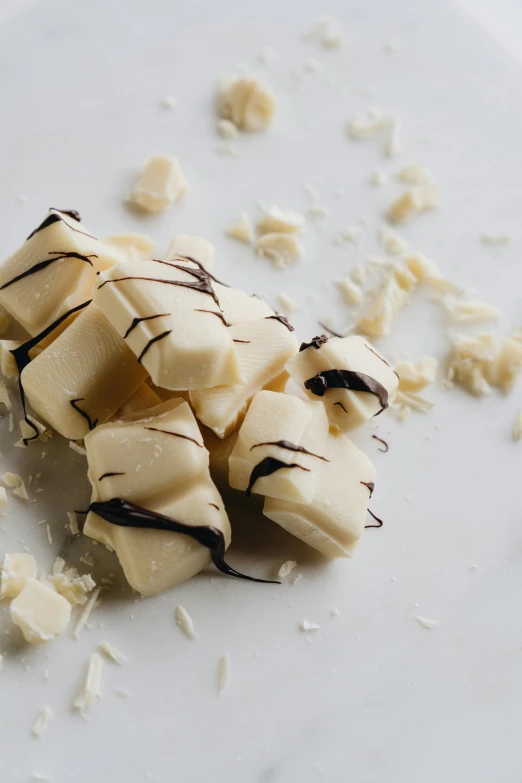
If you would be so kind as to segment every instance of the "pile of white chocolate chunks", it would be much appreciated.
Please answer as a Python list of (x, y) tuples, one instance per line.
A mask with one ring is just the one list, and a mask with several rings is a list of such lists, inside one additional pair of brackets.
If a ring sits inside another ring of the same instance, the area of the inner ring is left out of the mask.
[[(204, 536), (209, 531), (228, 548), (232, 532), (223, 498), (251, 505), (251, 493), (264, 496), (263, 514), (329, 558), (351, 555), (363, 531), (375, 476), (374, 465), (345, 435), (385, 409), (397, 386), (397, 376), (383, 357), (363, 337), (317, 338), (299, 348), (292, 326), (261, 299), (217, 281), (210, 273), (214, 248), (202, 238), (176, 235), (162, 259), (152, 259), (150, 245), (139, 235), (122, 235), (100, 242), (88, 232), (75, 211), (51, 210), (44, 221), (0, 268), (0, 302), (32, 338), (21, 366), (20, 384), (31, 410), (65, 438), (85, 443), (94, 509), (112, 505), (134, 510), (132, 525), (122, 512), (116, 522), (90, 510), (82, 532), (115, 550), (131, 587), (145, 595), (157, 594), (193, 576), (211, 561), (211, 548)], [(200, 532), (199, 538), (168, 528), (169, 520)], [(11, 344), (19, 360), (27, 345)]]

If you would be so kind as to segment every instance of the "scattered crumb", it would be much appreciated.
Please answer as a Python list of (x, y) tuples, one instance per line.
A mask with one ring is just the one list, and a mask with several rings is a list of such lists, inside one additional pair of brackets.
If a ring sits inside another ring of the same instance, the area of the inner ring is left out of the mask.
[(485, 302), (475, 299), (469, 299), (455, 298), (453, 295), (449, 294), (441, 299), (441, 303), (453, 322), (461, 325), (478, 323), (486, 321), (496, 321), (500, 319), (502, 314), (496, 307)]
[(297, 565), (297, 562), (292, 560), (288, 560), (279, 567), (278, 576), (281, 578), (286, 578)]
[(17, 495), (19, 497), (24, 500), (28, 500), (29, 498), (24, 482), (22, 481), (20, 485), (14, 489), (13, 490), (13, 494)]
[(77, 624), (73, 635), (74, 639), (78, 639), (91, 613), (94, 608), (99, 596), (101, 589), (99, 586), (93, 592), (86, 605), (79, 619)]
[(194, 627), (193, 620), (183, 606), (177, 606), (175, 610), (175, 618), (177, 624), (187, 638), (193, 640), (197, 638), (197, 634)]
[(300, 305), (293, 299), (287, 294), (283, 292), (277, 295), (277, 299), (281, 310), (287, 313), (292, 313), (300, 309)]
[(520, 408), (517, 413), (513, 424), (512, 435), (513, 441), (517, 442), (522, 440), (522, 408)]
[(401, 124), (400, 120), (397, 118), (391, 118), (389, 134), (384, 145), (384, 150), (386, 157), (391, 159), (399, 156), (403, 151), (400, 138)]
[(300, 573), (299, 573), (295, 575), (292, 581), (293, 586), (294, 585), (302, 579), (303, 575)]
[(128, 658), (121, 653), (112, 645), (108, 641), (104, 641), (99, 644), (100, 651), (104, 653), (107, 658), (112, 662), (122, 667)]
[(275, 111), (276, 101), (272, 90), (263, 79), (254, 75), (228, 77), (222, 79), (218, 87), (217, 102), (217, 112), (219, 117), (230, 121), (240, 130), (251, 132), (257, 132), (265, 130), (270, 125)]
[(386, 42), (383, 46), (385, 53), (390, 54), (394, 54), (400, 51), (401, 47), (400, 43), (397, 40), (393, 39)]
[(12, 406), (8, 390), (3, 381), (0, 380), (0, 405), (3, 405), (6, 410), (10, 410)]
[(304, 219), (303, 215), (295, 212), (281, 210), (278, 206), (273, 206), (269, 207), (263, 204), (261, 204), (264, 214), (257, 224), (257, 230), (259, 234), (285, 233), (292, 234), (297, 234), (302, 231), (304, 223)]
[(117, 695), (123, 698), (129, 698), (131, 695), (129, 691), (124, 689), (118, 689), (115, 691), (116, 695)]
[(15, 474), (10, 472), (5, 473), (0, 475), (0, 479), (10, 488), (16, 487), (17, 489), (23, 482), (22, 478), (19, 474)]
[(255, 245), (256, 253), (260, 256), (269, 259), (276, 269), (282, 269), (290, 265), (297, 263), (303, 256), (303, 247), (294, 234), (284, 233), (276, 232), (278, 233), (267, 233), (258, 238)]
[(89, 552), (82, 556), (78, 559), (85, 564), (90, 567), (92, 567), (95, 565), (95, 561), (92, 555)]
[(101, 685), (103, 670), (103, 661), (99, 653), (93, 652), (90, 657), (85, 681), (73, 705), (75, 709), (83, 713), (91, 706), (95, 698), (102, 699)]
[(433, 183), (433, 175), (429, 170), (419, 165), (408, 165), (399, 170), (396, 175), (397, 179), (409, 185), (428, 185)]
[(225, 139), (230, 139), (235, 138), (238, 134), (238, 130), (234, 123), (229, 120), (225, 119), (218, 119), (216, 126), (216, 131), (219, 136)]
[(271, 47), (267, 46), (260, 50), (258, 57), (259, 61), (264, 64), (267, 64), (271, 62), (275, 59), (275, 52)]
[(163, 109), (171, 110), (177, 107), (177, 99), (173, 96), (166, 96), (161, 99), (160, 104)]
[(224, 144), (219, 144), (215, 146), (215, 151), (219, 154), (224, 156), (235, 157), (239, 157), (239, 152), (236, 146), (232, 144), (226, 143), (222, 143)]
[(219, 662), (218, 673), (218, 689), (219, 693), (223, 692), (227, 686), (229, 682), (230, 678), (230, 657), (228, 653), (224, 653), (221, 657)]
[(381, 169), (375, 169), (370, 176), (370, 184), (377, 187), (384, 186), (387, 182), (387, 178), (385, 172)]
[(344, 34), (340, 23), (333, 19), (325, 18), (317, 21), (308, 32), (302, 36), (302, 40), (312, 42), (325, 48), (330, 49), (336, 49), (342, 46), (344, 38)]
[(389, 226), (383, 225), (379, 232), (379, 241), (384, 250), (391, 255), (396, 255), (404, 253), (407, 250), (409, 243), (401, 237), (392, 229)]
[(434, 186), (418, 186), (406, 191), (389, 206), (386, 215), (388, 220), (393, 224), (404, 224), (414, 219), (424, 212), (435, 209), (439, 203), (438, 188)]
[(349, 243), (354, 244), (358, 244), (366, 228), (367, 223), (365, 219), (361, 219), (354, 225), (341, 231), (333, 240), (333, 244), (339, 246), (345, 245)]
[(128, 198), (130, 202), (148, 212), (155, 213), (162, 212), (189, 191), (190, 186), (177, 159), (170, 155), (157, 154), (148, 158), (145, 163)]
[(427, 629), (432, 629), (436, 627), (439, 623), (435, 620), (431, 620), (421, 616), (416, 616), (415, 618), (419, 624), (423, 627)]
[(474, 336), (456, 335), (453, 339), (447, 380), (452, 383), (456, 383), (475, 396), (484, 396), (492, 393), (492, 387), (496, 387), (506, 394), (510, 392), (522, 366), (522, 334), (518, 333), (506, 338), (499, 338), (490, 333), (480, 333)]
[(363, 293), (361, 289), (358, 285), (348, 278), (344, 278), (334, 282), (340, 292), (346, 304), (354, 306), (358, 305), (362, 301)]
[(498, 233), (496, 234), (488, 232), (483, 231), (480, 233), (480, 237), (483, 243), (487, 245), (505, 245), (511, 241), (511, 235), (504, 233)]
[(5, 487), (0, 487), (0, 508), (5, 506), (7, 504), (8, 498)]
[(41, 737), (46, 729), (49, 722), (54, 716), (54, 714), (50, 707), (44, 706), (40, 712), (35, 722), (32, 727), (31, 732), (35, 737)]
[(306, 632), (320, 630), (320, 626), (308, 620), (302, 620), (300, 624), (299, 625), (299, 630)]
[(242, 213), (238, 219), (233, 223), (229, 227), (226, 231), (226, 235), (250, 245), (254, 243), (255, 239), (255, 235), (251, 220), (247, 213)]
[(75, 441), (69, 441), (69, 447), (74, 451), (81, 455), (87, 456), (86, 455), (87, 453), (85, 448), (77, 442)]
[(78, 522), (77, 515), (75, 511), (68, 511), (67, 514), (70, 531), (72, 535), (79, 535), (79, 527)]
[(336, 617), (340, 616), (340, 612), (338, 608), (332, 608), (330, 611), (330, 615)]

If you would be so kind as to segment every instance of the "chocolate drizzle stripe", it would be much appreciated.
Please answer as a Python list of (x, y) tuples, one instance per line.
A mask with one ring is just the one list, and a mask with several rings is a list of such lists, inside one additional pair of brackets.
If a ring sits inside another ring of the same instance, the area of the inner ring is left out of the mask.
[(190, 537), (209, 550), (214, 565), (223, 573), (237, 578), (255, 582), (274, 584), (279, 582), (255, 578), (241, 573), (229, 566), (224, 560), (225, 546), (225, 540), (222, 532), (213, 526), (192, 526), (156, 512), (148, 510), (120, 498), (112, 498), (111, 500), (91, 503), (88, 509), (108, 522), (123, 527), (158, 530), (183, 534)]
[(387, 366), (389, 367), (398, 379), (399, 379), (399, 375), (394, 368), (392, 368), (390, 364), (376, 351), (369, 345), (365, 342), (365, 347), (378, 358)]
[(343, 404), (339, 401), (334, 403), (334, 406), (340, 406), (345, 413), (347, 413), (347, 411)]
[(374, 378), (366, 374), (348, 370), (340, 370), (335, 369), (319, 372), (313, 377), (305, 381), (304, 386), (316, 396), (323, 397), (326, 391), (330, 388), (337, 388), (355, 391), (371, 393), (379, 398), (381, 409), (374, 415), (377, 415), (388, 407), (388, 393), (385, 387)]
[(179, 270), (197, 279), (202, 291), (211, 295), (219, 308), (219, 301), (211, 283), (211, 277), (201, 264), (197, 264), (197, 269), (193, 269), (183, 264), (182, 265), (157, 259), (152, 259), (156, 263), (160, 263)]
[(304, 342), (300, 344), (299, 353), (311, 347), (315, 349), (318, 349), (327, 342), (328, 342), (329, 338), (325, 335), (320, 335), (315, 337), (308, 343)]
[(192, 437), (179, 433), (153, 427), (144, 427), (144, 429), (157, 432), (176, 437), (188, 440), (192, 442), (200, 448), (204, 448), (204, 446)]
[(310, 469), (302, 466), (296, 463), (289, 464), (272, 457), (266, 457), (254, 467), (251, 473), (249, 483), (245, 493), (246, 497), (250, 497), (254, 485), (258, 479), (271, 475), (280, 469), (291, 468), (297, 468), (310, 473)]
[(185, 281), (179, 281), (156, 278), (136, 276), (127, 276), (122, 278), (108, 279), (106, 280), (98, 286), (98, 291), (107, 284), (117, 283), (130, 280), (137, 280), (161, 283), (176, 286), (189, 288), (211, 296), (219, 307), (219, 301), (213, 289), (210, 284), (206, 285), (203, 283), (197, 282), (193, 283)]
[(219, 506), (213, 503), (209, 503), (209, 505), (219, 511)]
[(104, 479), (104, 478), (118, 476), (126, 475), (126, 473), (122, 472), (107, 472), (103, 474), (96, 480), (100, 481)]
[(250, 451), (258, 447), (265, 446), (274, 446), (291, 451), (296, 452), (302, 453), (319, 459), (326, 462), (330, 462), (331, 461), (324, 457), (311, 452), (305, 448), (301, 446), (296, 445), (286, 440), (278, 440), (280, 441), (268, 442), (263, 442), (256, 444), (251, 447)]
[(344, 336), (339, 333), (335, 331), (322, 322), (318, 322), (319, 326), (324, 329), (332, 335), (334, 337), (341, 338)]
[(98, 418), (93, 422), (88, 414), (83, 410), (77, 406), (77, 403), (85, 400), (85, 398), (78, 398), (70, 401), (71, 406), (87, 421), (90, 432), (95, 428), (98, 422)]
[(232, 287), (219, 280), (207, 270), (205, 268), (202, 263), (198, 261), (193, 257), (177, 254), (175, 258), (192, 262), (208, 275), (210, 279), (222, 286), (228, 288)]
[(294, 331), (294, 327), (290, 324), (288, 320), (284, 315), (280, 314), (276, 314), (269, 316), (265, 317), (265, 320), (276, 320), (283, 324), (289, 331)]
[(382, 444), (385, 448), (381, 449), (382, 448), (378, 448), (378, 452), (379, 451), (383, 453), (387, 453), (389, 449), (389, 446), (387, 442), (381, 438), (375, 435), (372, 435), (372, 438), (376, 440)]
[(24, 368), (29, 364), (31, 360), (29, 356), (30, 351), (64, 322), (68, 318), (73, 314), (83, 309), (89, 305), (92, 300), (88, 300), (66, 312), (38, 334), (10, 352), (13, 356), (19, 373), (19, 390), (24, 419), (36, 434), (30, 438), (22, 439), (26, 446), (30, 441), (38, 439), (40, 433), (36, 427), (30, 420), (27, 415), (27, 410), (26, 399), (21, 378), (21, 374)]
[(1, 286), (0, 285), (0, 290), (7, 288), (19, 281), (46, 268), (56, 261), (72, 258), (80, 260), (93, 266), (92, 262), (89, 258), (97, 258), (98, 256), (94, 254), (90, 254), (86, 256), (73, 252), (62, 253), (62, 251), (53, 251), (48, 254), (56, 256), (53, 258), (46, 259), (34, 265), (22, 273), (16, 276)]
[(218, 317), (223, 323), (226, 327), (229, 327), (230, 325), (226, 320), (223, 314), (223, 313), (211, 310), (205, 309), (196, 309), (195, 312), (207, 313), (212, 314)]
[(375, 483), (373, 482), (368, 482), (360, 481), (360, 485), (361, 484), (367, 487), (370, 493), (370, 498), (371, 498), (375, 487)]
[(158, 342), (166, 337), (173, 332), (172, 330), (168, 330), (150, 339), (138, 357), (137, 361), (141, 364), (143, 358), (150, 348), (154, 344)]
[(235, 343), (249, 344), (252, 342), (249, 340), (233, 339), (234, 344)]
[(74, 231), (90, 238), (95, 239), (92, 235), (87, 232), (81, 231), (67, 223), (63, 219), (62, 215), (66, 215), (80, 223), (81, 221), (80, 214), (75, 210), (55, 210), (54, 208), (50, 208), (53, 212), (53, 214), (48, 216), (37, 228), (33, 230), (26, 240), (26, 241), (32, 238), (35, 234), (53, 224), (61, 221), (66, 223), (67, 227)]
[(124, 339), (128, 337), (128, 336), (141, 322), (146, 321), (152, 320), (161, 317), (166, 317), (171, 315), (170, 313), (168, 314), (160, 314), (144, 317), (136, 317), (133, 319), (131, 324), (123, 336)]
[(368, 512), (377, 523), (378, 524), (375, 524), (365, 525), (365, 528), (379, 528), (383, 526), (383, 520), (379, 518), (369, 509), (367, 509)]

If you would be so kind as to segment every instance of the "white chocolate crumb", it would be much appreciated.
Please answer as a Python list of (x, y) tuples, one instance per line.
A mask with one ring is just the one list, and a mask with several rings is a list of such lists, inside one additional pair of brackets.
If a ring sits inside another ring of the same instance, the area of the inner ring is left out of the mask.
[(183, 606), (178, 605), (175, 609), (175, 615), (176, 623), (187, 638), (193, 640), (197, 638), (197, 633), (196, 633), (193, 621), (191, 617)]
[(219, 662), (218, 671), (218, 692), (220, 693), (224, 691), (228, 684), (230, 679), (230, 657), (228, 653), (224, 653), (221, 657)]
[(522, 408), (520, 408), (516, 414), (512, 430), (512, 437), (514, 442), (518, 442), (518, 441), (522, 440)]
[(236, 221), (230, 225), (226, 231), (226, 235), (240, 241), (250, 245), (254, 243), (255, 237), (254, 229), (250, 218), (247, 213), (242, 213)]
[(164, 211), (168, 207), (189, 191), (189, 184), (177, 159), (170, 155), (158, 154), (147, 159), (129, 197), (130, 202), (149, 212), (155, 213)]
[(501, 318), (502, 314), (496, 307), (485, 302), (475, 299), (471, 299), (455, 298), (453, 295), (449, 294), (440, 299), (443, 306), (453, 322), (457, 324), (473, 324), (488, 321), (497, 321)]
[(259, 234), (283, 233), (296, 234), (302, 231), (304, 223), (304, 219), (303, 215), (295, 212), (281, 210), (277, 205), (269, 207), (261, 203), (264, 214), (257, 224), (257, 230)]
[(51, 545), (53, 544), (53, 540), (51, 531), (49, 523), (48, 525), (47, 523), (46, 528), (47, 536), (49, 544)]
[(370, 176), (369, 180), (371, 185), (377, 187), (381, 187), (387, 183), (387, 178), (385, 172), (381, 169), (374, 169)]
[(350, 227), (341, 231), (333, 240), (333, 244), (339, 246), (343, 246), (349, 243), (357, 245), (364, 233), (366, 228), (366, 222), (362, 219), (357, 222), (357, 223)]
[(124, 689), (118, 689), (114, 692), (122, 698), (128, 698), (132, 695), (131, 694), (128, 690)]
[(225, 119), (218, 119), (216, 126), (216, 132), (221, 138), (229, 140), (235, 138), (238, 134), (238, 130), (234, 123), (229, 120)]
[(439, 203), (438, 187), (431, 186), (418, 186), (406, 191), (391, 204), (388, 209), (386, 215), (387, 219), (393, 224), (404, 224), (409, 222), (423, 213), (435, 209)]
[(401, 50), (401, 45), (396, 39), (392, 39), (384, 43), (383, 48), (386, 54), (395, 54)]
[(66, 628), (70, 618), (71, 607), (68, 601), (60, 595), (50, 586), (33, 578), (29, 578), (23, 589), (11, 603), (10, 612), (12, 622), (20, 628), (26, 641), (32, 644), (47, 642), (59, 636)]
[(85, 555), (80, 557), (79, 560), (85, 564), (90, 567), (92, 567), (95, 565), (95, 561), (93, 557), (90, 553), (86, 553)]
[(433, 183), (433, 176), (431, 172), (423, 166), (417, 165), (407, 165), (399, 170), (396, 174), (397, 179), (409, 185), (428, 185)]
[(8, 429), (9, 433), (12, 433), (14, 430), (14, 418), (12, 413), (9, 414), (8, 423)]
[(401, 127), (401, 121), (397, 118), (391, 118), (389, 134), (384, 146), (384, 150), (386, 157), (391, 159), (399, 156), (403, 151), (400, 137)]
[(12, 406), (8, 390), (4, 382), (0, 380), (0, 405), (3, 405), (6, 410), (10, 410)]
[(103, 694), (101, 689), (103, 669), (103, 661), (99, 653), (95, 652), (90, 655), (86, 677), (81, 689), (73, 704), (74, 708), (83, 713), (88, 710), (96, 698), (101, 699)]
[(129, 659), (116, 649), (113, 645), (106, 641), (104, 641), (99, 644), (99, 648), (109, 660), (117, 665), (122, 666)]
[(340, 612), (338, 608), (332, 608), (330, 611), (330, 615), (336, 617), (340, 616)]
[(101, 589), (99, 586), (93, 592), (86, 605), (79, 619), (77, 624), (73, 635), (74, 639), (78, 639), (91, 613), (94, 608), (99, 596)]
[(297, 562), (292, 560), (288, 560), (279, 567), (278, 576), (281, 578), (286, 578), (297, 565)]
[(300, 305), (286, 293), (283, 292), (277, 295), (277, 299), (281, 310), (287, 313), (292, 313), (300, 309)]
[(47, 727), (50, 720), (54, 717), (54, 713), (49, 706), (44, 706), (40, 712), (35, 722), (32, 727), (31, 732), (33, 736), (37, 737), (41, 737)]
[(312, 73), (318, 72), (322, 69), (322, 65), (317, 59), (309, 57), (305, 62), (304, 67), (307, 72)]
[(267, 233), (258, 238), (255, 245), (256, 253), (260, 256), (269, 259), (276, 269), (282, 269), (290, 265), (297, 263), (303, 256), (303, 247), (294, 234), (284, 233)]
[(221, 80), (218, 88), (217, 101), (217, 112), (221, 118), (229, 120), (240, 130), (251, 132), (257, 132), (265, 130), (270, 124), (275, 113), (276, 101), (273, 91), (263, 79), (254, 75), (227, 77)]
[(300, 624), (299, 625), (299, 630), (303, 631), (304, 632), (308, 632), (320, 630), (320, 626), (317, 624), (308, 620), (302, 620)]
[(404, 253), (408, 249), (409, 243), (401, 237), (392, 229), (386, 225), (382, 225), (379, 234), (379, 241), (384, 250), (391, 255), (396, 255)]
[(12, 487), (18, 488), (23, 482), (22, 477), (18, 474), (7, 472), (5, 473), (0, 475), (0, 479), (5, 483), (7, 487), (14, 488)]
[(79, 442), (74, 441), (70, 440), (72, 441), (69, 441), (69, 446), (72, 450), (81, 455), (86, 456), (87, 453), (85, 448), (78, 443)]
[(4, 507), (7, 503), (8, 502), (8, 498), (6, 490), (4, 487), (0, 487), (0, 508)]
[(292, 582), (293, 585), (297, 584), (302, 578), (304, 576), (300, 573), (299, 573), (295, 575), (292, 581)]
[(166, 95), (162, 98), (160, 102), (161, 107), (168, 110), (171, 110), (177, 107), (177, 99), (173, 96)]
[(79, 535), (79, 528), (77, 515), (75, 511), (68, 511), (67, 514), (70, 531), (72, 535)]
[(480, 237), (484, 245), (503, 245), (508, 244), (511, 240), (511, 235), (504, 233), (494, 233), (483, 231), (480, 233)]
[(345, 278), (335, 281), (335, 284), (342, 296), (345, 303), (352, 306), (356, 306), (362, 301), (363, 293), (361, 289), (358, 285), (348, 278)]
[(314, 43), (328, 49), (336, 49), (342, 46), (344, 39), (344, 34), (340, 23), (334, 19), (328, 18), (324, 18), (318, 20), (309, 31), (302, 36), (302, 40)]
[(415, 617), (415, 618), (419, 624), (423, 627), (427, 629), (432, 629), (438, 626), (438, 621), (434, 620), (428, 619), (419, 615)]
[(24, 500), (28, 500), (29, 498), (24, 482), (22, 480), (22, 482), (19, 486), (14, 489), (13, 490), (13, 494), (18, 496), (19, 497)]
[(315, 219), (322, 219), (328, 217), (330, 213), (327, 207), (316, 203), (309, 208), (307, 213), (310, 218)]
[(266, 64), (272, 62), (275, 58), (275, 52), (271, 47), (267, 46), (262, 48), (258, 54), (258, 59), (261, 63)]
[(510, 392), (522, 367), (522, 336), (518, 333), (506, 338), (499, 338), (490, 333), (480, 333), (473, 336), (456, 335), (453, 339), (449, 363), (447, 380), (460, 386), (474, 396), (483, 396), (491, 394), (493, 387), (498, 388), (506, 394)]

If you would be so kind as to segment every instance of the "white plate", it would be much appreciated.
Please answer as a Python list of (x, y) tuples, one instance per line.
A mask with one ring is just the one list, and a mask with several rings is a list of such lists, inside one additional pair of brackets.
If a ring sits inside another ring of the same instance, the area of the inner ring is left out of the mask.
[[(432, 170), (441, 189), (441, 211), (423, 217), (402, 233), (458, 283), (470, 285), (504, 312), (501, 333), (520, 327), (521, 283), (522, 124), (519, 71), (486, 33), (470, 23), (463, 12), (441, 2), (331, 1), (328, 7), (347, 30), (344, 48), (330, 52), (298, 39), (322, 13), (322, 4), (310, 0), (254, 3), (153, 0), (69, 2), (59, 0), (11, 10), (0, 29), (0, 194), (2, 255), (12, 252), (51, 206), (78, 209), (98, 236), (126, 229), (151, 233), (163, 248), (174, 231), (201, 233), (217, 244), (217, 274), (271, 299), (283, 289), (304, 305), (294, 320), (304, 338), (317, 333), (316, 320), (333, 311), (342, 327), (349, 319), (330, 281), (379, 248), (374, 241), (384, 207), (400, 189), (392, 174), (402, 163), (422, 163)], [(208, 572), (156, 600), (131, 597), (120, 579), (77, 642), (68, 636), (42, 649), (26, 649), (4, 616), (2, 644), (6, 665), (0, 677), (0, 778), (7, 783), (26, 781), (33, 772), (52, 775), (54, 783), (122, 781), (288, 783), (317, 780), (392, 783), (486, 783), (519, 780), (520, 770), (522, 529), (519, 495), (522, 450), (510, 441), (511, 422), (521, 401), (520, 383), (512, 397), (475, 400), (458, 391), (433, 390), (434, 412), (398, 424), (390, 417), (378, 420), (378, 433), (390, 441), (389, 454), (378, 453), (372, 424), (356, 438), (377, 463), (379, 475), (372, 508), (386, 520), (382, 530), (369, 530), (354, 561), (328, 564), (267, 521), (239, 534), (229, 560), (242, 569), (269, 576), (286, 558), (297, 558), (302, 581), (277, 587), (243, 583)], [(16, 450), (4, 417), (2, 428), (3, 469), (34, 476), (29, 504), (10, 497), (0, 542), (5, 552), (25, 546), (48, 568), (65, 538), (66, 510), (86, 504), (85, 461), (55, 437), (44, 460), (39, 446)], [(258, 68), (257, 53), (269, 44), (277, 56), (265, 69), (280, 98), (278, 116), (269, 134), (238, 139), (238, 159), (217, 155), (212, 102), (216, 78), (245, 61)], [(242, 210), (255, 214), (258, 198), (301, 211), (311, 205), (301, 183), (312, 183), (332, 215), (322, 231), (311, 224), (306, 236), (307, 262), (280, 274), (222, 232)], [(187, 201), (161, 217), (137, 217), (121, 201), (144, 157), (159, 150), (178, 154), (193, 186)], [(421, 299), (398, 318), (388, 348), (443, 357), (447, 351), (446, 324), (432, 305)], [(375, 105), (402, 115), (404, 154), (397, 162), (384, 160), (377, 142), (355, 143), (346, 139), (345, 122), (354, 112)], [(94, 704), (88, 724), (70, 711), (89, 653), (105, 638), (131, 658), (123, 669), (106, 664), (103, 701)], [(361, 247), (335, 248), (331, 238), (364, 216), (371, 221)], [(71, 563), (88, 550), (96, 557), (98, 573), (120, 570), (110, 556), (87, 540), (70, 553)], [(183, 603), (194, 619), (200, 638), (190, 643), (173, 622), (175, 605)], [(480, 245), (480, 230), (512, 232), (512, 245), (497, 251)], [(28, 732), (41, 706), (49, 704), (57, 715), (39, 741)], [(217, 697), (217, 661), (226, 650), (231, 658), (231, 681), (223, 696)], [(377, 165), (391, 174), (388, 186), (373, 189), (367, 180)], [(302, 618), (322, 626), (314, 635), (297, 631)], [(415, 621), (416, 614), (440, 621), (430, 632)], [(172, 93), (179, 107), (167, 112), (158, 103)], [(302, 71), (310, 56), (322, 64), (317, 74)], [(293, 90), (292, 71), (303, 73), (302, 91)], [(382, 47), (395, 38), (401, 50), (390, 56)], [(127, 700), (115, 694), (121, 687), (131, 692)], [(332, 195), (342, 185), (345, 198)]]

